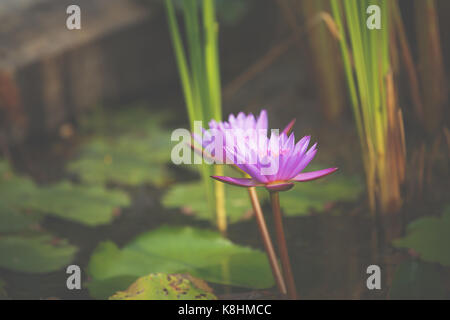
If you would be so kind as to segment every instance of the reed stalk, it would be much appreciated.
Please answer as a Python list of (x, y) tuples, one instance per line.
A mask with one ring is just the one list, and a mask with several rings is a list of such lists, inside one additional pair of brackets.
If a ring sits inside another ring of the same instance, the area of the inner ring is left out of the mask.
[[(331, 5), (334, 18), (340, 33), (340, 45), (349, 92), (362, 152), (370, 208), (374, 213), (378, 208), (381, 213), (398, 211), (402, 204), (401, 186), (404, 180), (405, 160), (405, 150), (402, 114), (397, 102), (389, 51), (391, 20), (387, 0), (383, 0), (375, 2), (367, 0), (331, 0)], [(368, 17), (366, 11), (370, 4), (377, 4), (381, 10), (381, 29), (370, 29), (366, 27), (366, 21)]]
[[(220, 70), (218, 48), (218, 24), (216, 18), (214, 0), (203, 0), (199, 2), (195, 0), (185, 0), (181, 1), (184, 20), (184, 26), (186, 37), (186, 48), (184, 47), (172, 0), (165, 0), (165, 4), (170, 32), (173, 46), (191, 129), (193, 131), (195, 121), (200, 121), (204, 124), (213, 119), (220, 121), (222, 116)], [(200, 172), (205, 186), (205, 194), (212, 211), (216, 213), (216, 219), (218, 228), (221, 233), (226, 233), (227, 227), (225, 204), (225, 190), (223, 184), (211, 181), (210, 175), (222, 175), (222, 167), (217, 165), (213, 167), (202, 163)]]

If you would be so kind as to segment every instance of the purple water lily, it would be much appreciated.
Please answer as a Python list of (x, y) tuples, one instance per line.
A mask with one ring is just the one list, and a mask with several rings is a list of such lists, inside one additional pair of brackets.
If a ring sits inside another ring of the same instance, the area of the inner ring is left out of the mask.
[[(193, 137), (203, 148), (203, 153), (206, 158), (213, 159), (220, 163), (224, 163), (233, 164), (232, 156), (228, 156), (227, 150), (238, 144), (247, 143), (251, 143), (251, 141), (256, 139), (259, 135), (267, 137), (268, 127), (268, 122), (267, 111), (263, 109), (257, 118), (251, 112), (247, 115), (240, 111), (237, 116), (230, 114), (227, 121), (220, 121), (212, 120), (208, 123), (209, 129), (202, 129), (202, 137), (194, 133)], [(290, 132), (295, 122), (294, 118), (283, 130), (284, 134)], [(197, 153), (202, 153), (202, 151), (196, 149)], [(215, 154), (218, 149), (221, 154)]]
[(309, 172), (302, 172), (316, 155), (317, 151), (316, 147), (317, 143), (307, 150), (310, 142), (310, 136), (305, 136), (295, 144), (295, 137), (293, 133), (289, 136), (284, 132), (280, 135), (272, 133), (270, 139), (263, 135), (258, 135), (255, 139), (238, 144), (232, 148), (227, 147), (227, 157), (233, 157), (234, 164), (252, 178), (238, 178), (219, 176), (213, 176), (214, 179), (230, 184), (243, 187), (253, 187), (264, 186), (270, 191), (283, 191), (288, 190), (294, 186), (294, 182), (301, 182), (313, 180), (320, 178), (335, 172), (338, 168), (331, 168)]

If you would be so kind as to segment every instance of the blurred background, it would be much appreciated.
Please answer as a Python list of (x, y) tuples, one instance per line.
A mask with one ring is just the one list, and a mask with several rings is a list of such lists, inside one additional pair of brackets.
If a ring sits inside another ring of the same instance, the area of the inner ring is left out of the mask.
[[(168, 24), (167, 0), (1, 0), (0, 13), (0, 299), (104, 299), (127, 287), (140, 276), (157, 273), (188, 273), (206, 281), (218, 298), (278, 298), (247, 195), (229, 186), (224, 189), (228, 227), (222, 232), (230, 242), (219, 257), (207, 250), (196, 256), (209, 237), (218, 237), (214, 210), (207, 203), (198, 166), (174, 166), (170, 160), (172, 129), (189, 127), (192, 120), (186, 106), (185, 82), (180, 81), (173, 31)], [(220, 112), (225, 120), (230, 113), (268, 111), (270, 128), (280, 128), (296, 117), (294, 129), (297, 140), (307, 134), (320, 144), (313, 166), (338, 166), (339, 173), (325, 180), (301, 185), (281, 196), (287, 239), (299, 296), (306, 299), (450, 298), (450, 241), (449, 162), (450, 146), (448, 86), (450, 43), (448, 39), (450, 2), (443, 0), (365, 1), (382, 7), (383, 34), (373, 36), (366, 27), (367, 13), (354, 11), (342, 0), (337, 7), (327, 0), (216, 0), (214, 12), (217, 22), (217, 41)], [(190, 16), (182, 0), (172, 2), (190, 68), (194, 69), (189, 25), (182, 22)], [(67, 290), (65, 268), (72, 263), (82, 267), (82, 290)], [(367, 268), (372, 263), (382, 267), (381, 290), (366, 289)], [(67, 6), (75, 4), (81, 8), (81, 30), (67, 30)], [(270, 227), (272, 222), (266, 194), (259, 195)], [(186, 250), (190, 256), (177, 266), (172, 260)], [(363, 19), (360, 25), (351, 23), (358, 13)], [(180, 248), (171, 242), (179, 238)]]

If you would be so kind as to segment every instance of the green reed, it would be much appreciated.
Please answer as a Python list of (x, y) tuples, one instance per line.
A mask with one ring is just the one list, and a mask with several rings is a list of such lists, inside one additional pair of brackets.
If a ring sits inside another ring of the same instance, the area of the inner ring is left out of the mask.
[[(184, 21), (184, 29), (186, 37), (186, 49), (184, 46), (174, 7), (172, 0), (165, 0), (168, 22), (181, 82), (186, 106), (192, 131), (194, 128), (194, 121), (202, 121), (204, 125), (212, 119), (220, 121), (222, 116), (220, 70), (218, 48), (218, 24), (216, 19), (215, 0), (185, 0), (181, 1), (182, 10)], [(210, 178), (214, 170), (214, 175), (223, 175), (223, 168), (218, 165), (212, 167), (202, 163), (201, 172), (204, 183), (208, 202), (217, 215), (217, 226), (222, 233), (226, 232), (227, 225), (226, 220), (224, 186), (218, 182), (212, 182)]]
[[(400, 187), (404, 179), (405, 161), (405, 152), (402, 114), (397, 105), (396, 96), (391, 68), (391, 59), (389, 50), (390, 20), (387, 0), (374, 1), (364, 0), (347, 0), (343, 1), (331, 0), (332, 11), (337, 26), (340, 32), (340, 46), (355, 120), (362, 150), (370, 206), (373, 212), (378, 207), (381, 212), (385, 212), (398, 210), (402, 202)], [(380, 9), (381, 29), (370, 29), (365, 25), (369, 15), (366, 11), (371, 4), (379, 5)]]

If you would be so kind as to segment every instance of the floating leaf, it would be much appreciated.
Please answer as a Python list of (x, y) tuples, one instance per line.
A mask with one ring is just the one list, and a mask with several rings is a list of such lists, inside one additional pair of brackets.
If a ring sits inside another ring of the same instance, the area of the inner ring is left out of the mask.
[[(170, 189), (165, 195), (162, 200), (163, 205), (167, 208), (180, 208), (185, 214), (192, 215), (197, 218), (203, 220), (209, 220), (215, 223), (216, 219), (214, 214), (211, 210), (206, 200), (205, 187), (202, 182), (192, 182), (194, 183), (177, 184)], [(228, 219), (231, 224), (242, 219), (244, 215), (252, 210), (250, 199), (247, 190), (241, 188), (225, 185), (226, 203), (226, 210)], [(266, 192), (257, 192), (261, 201), (266, 198)]]
[(419, 261), (408, 261), (400, 264), (396, 269), (389, 294), (390, 299), (444, 299), (446, 287), (444, 282), (442, 281), (443, 277), (442, 270), (437, 266), (432, 264)]
[(9, 233), (22, 231), (31, 229), (41, 221), (42, 215), (17, 208), (9, 205), (3, 202), (0, 206), (0, 232), (5, 233)]
[(217, 299), (212, 292), (208, 285), (203, 280), (195, 278), (189, 275), (177, 274), (173, 274), (156, 273), (139, 278), (125, 291), (118, 292), (109, 298), (112, 300), (213, 300)]
[(0, 267), (15, 271), (30, 273), (45, 273), (58, 270), (67, 265), (72, 261), (77, 250), (75, 246), (69, 245), (65, 240), (55, 240), (51, 235), (38, 233), (26, 236), (4, 236), (0, 237)]
[(38, 189), (31, 179), (15, 175), (7, 162), (0, 160), (0, 193), (1, 197), (0, 208), (0, 232), (15, 232), (30, 229), (31, 227), (39, 222), (42, 216), (32, 212), (28, 212), (25, 205), (36, 193)]
[(0, 206), (0, 232), (14, 232), (28, 229), (39, 221), (44, 214), (49, 214), (88, 225), (93, 226), (107, 223), (111, 221), (117, 208), (129, 205), (130, 201), (128, 195), (121, 191), (106, 189), (100, 186), (90, 186), (76, 185), (69, 182), (63, 182), (48, 186), (36, 186), (31, 179), (15, 175), (4, 163), (0, 161), (0, 192), (2, 199)]
[(335, 174), (320, 180), (302, 183), (297, 183), (292, 190), (280, 193), (280, 199), (283, 212), (288, 216), (304, 215), (309, 213), (311, 209), (319, 211), (323, 211), (327, 204), (338, 201), (355, 201), (359, 196), (363, 190), (363, 185), (358, 177), (346, 177), (339, 173)]
[(429, 262), (439, 263), (445, 266), (450, 266), (450, 208), (449, 206), (441, 217), (425, 217), (417, 219), (408, 225), (406, 237), (401, 238), (393, 241), (394, 246), (401, 248), (406, 248), (414, 250), (415, 252), (419, 254), (422, 260)]
[(107, 299), (113, 294), (119, 290), (125, 290), (131, 284), (136, 280), (137, 276), (128, 276), (124, 275), (126, 276), (121, 276), (115, 277), (99, 280), (91, 281), (86, 284), (87, 289), (88, 288), (90, 295), (96, 299)]
[(104, 184), (108, 182), (130, 185), (137, 185), (147, 183), (152, 183), (156, 185), (162, 185), (171, 179), (169, 173), (165, 165), (170, 159), (170, 136), (164, 136), (158, 135), (153, 138), (145, 139), (133, 139), (124, 137), (114, 140), (109, 140), (98, 137), (80, 148), (80, 156), (68, 165), (69, 171), (78, 175), (83, 182), (94, 184)]
[[(112, 280), (107, 283), (110, 288), (117, 278), (130, 277), (138, 278), (149, 273), (187, 273), (210, 282), (233, 285), (242, 287), (262, 289), (271, 287), (274, 283), (267, 259), (263, 252), (249, 248), (236, 245), (215, 232), (187, 227), (162, 227), (156, 230), (142, 234), (122, 249), (120, 249), (112, 242), (101, 243), (96, 249), (89, 262), (88, 271), (94, 282)], [(127, 289), (126, 286), (115, 288), (108, 296), (117, 291)], [(89, 291), (95, 298), (104, 298), (104, 296), (95, 296), (93, 291)], [(97, 285), (93, 284), (97, 292), (100, 291)]]
[(63, 182), (47, 187), (40, 188), (36, 195), (26, 203), (27, 207), (43, 213), (45, 213), (76, 222), (91, 226), (106, 224), (112, 220), (118, 208), (127, 206), (131, 203), (127, 194), (121, 191), (115, 190), (109, 190), (99, 186), (89, 186), (77, 185), (67, 182)]
[(28, 200), (33, 197), (38, 188), (31, 179), (24, 177), (16, 175), (9, 166), (9, 164), (5, 161), (0, 161), (0, 192), (2, 200), (3, 205), (16, 208), (17, 203), (21, 205)]
[(170, 160), (172, 145), (170, 132), (161, 126), (162, 122), (170, 118), (170, 114), (166, 112), (155, 112), (141, 105), (102, 114), (103, 109), (98, 109), (97, 113), (81, 121), (82, 131), (93, 134), (93, 138), (87, 143), (81, 146), (78, 158), (68, 165), (69, 171), (79, 175), (83, 182), (101, 184), (109, 182), (130, 185), (136, 185), (150, 183), (160, 186), (170, 181), (171, 177), (165, 165)]

